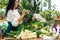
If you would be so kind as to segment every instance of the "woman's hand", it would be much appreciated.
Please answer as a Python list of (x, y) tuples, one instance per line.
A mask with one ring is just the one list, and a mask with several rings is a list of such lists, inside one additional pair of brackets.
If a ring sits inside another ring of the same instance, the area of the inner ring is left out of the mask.
[(22, 16), (25, 16), (27, 12), (28, 13), (31, 11), (23, 9), (22, 14)]
[(26, 13), (29, 13), (31, 11), (27, 10), (26, 9)]
[(25, 16), (26, 15), (26, 11), (27, 10), (23, 9), (22, 14), (22, 16)]
[(18, 18), (19, 23), (29, 11), (30, 12), (31, 11), (23, 9), (21, 17)]

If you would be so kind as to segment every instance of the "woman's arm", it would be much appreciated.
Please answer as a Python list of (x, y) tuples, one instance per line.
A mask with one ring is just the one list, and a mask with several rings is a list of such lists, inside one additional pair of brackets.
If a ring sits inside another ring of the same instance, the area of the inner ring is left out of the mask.
[(22, 15), (18, 18), (18, 22), (19, 22), (23, 19), (26, 14), (27, 11), (25, 9), (22, 11)]

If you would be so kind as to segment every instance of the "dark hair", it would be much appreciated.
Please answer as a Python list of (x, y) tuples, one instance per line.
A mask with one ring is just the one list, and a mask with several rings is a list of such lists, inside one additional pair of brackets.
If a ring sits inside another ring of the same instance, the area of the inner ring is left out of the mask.
[[(13, 10), (14, 6), (16, 0), (9, 0), (6, 10), (6, 17), (7, 15), (8, 10), (11, 10), (9, 9)], [(18, 1), (19, 1), (20, 0), (18, 0)]]

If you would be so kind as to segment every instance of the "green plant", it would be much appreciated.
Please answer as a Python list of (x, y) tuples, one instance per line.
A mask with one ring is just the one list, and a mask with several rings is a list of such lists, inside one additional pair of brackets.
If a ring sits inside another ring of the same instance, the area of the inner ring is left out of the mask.
[[(32, 4), (32, 0), (22, 0), (21, 4), (24, 9), (27, 9), (34, 13), (38, 12), (37, 13), (39, 12), (39, 6), (40, 4), (39, 0), (36, 2), (36, 0), (33, 0), (33, 2)], [(38, 1), (39, 3), (37, 3)]]
[(60, 16), (60, 12), (58, 10), (53, 12), (57, 13), (56, 14), (56, 16)]
[[(23, 29), (24, 32), (26, 29), (32, 31), (32, 32), (36, 32), (38, 37), (39, 37), (40, 33), (41, 35), (40, 29), (44, 27), (45, 25), (46, 27), (45, 23), (41, 22), (36, 20), (37, 21), (31, 22), (28, 24), (23, 24), (25, 23), (19, 24), (18, 29), (18, 31), (11, 31), (8, 33), (11, 38), (11, 36), (14, 37), (15, 35), (19, 35)], [(39, 26), (37, 27), (39, 28), (35, 29), (35, 25)]]
[(39, 13), (41, 9), (41, 7), (40, 9), (41, 5), (45, 7), (47, 6), (47, 2), (49, 1), (45, 0), (44, 1), (43, 3), (42, 0), (41, 1), (39, 0), (22, 0), (21, 3), (21, 4), (24, 9), (28, 9), (29, 10), (33, 13)]
[(8, 2), (8, 0), (0, 0), (0, 9), (4, 8), (4, 6), (5, 8)]
[(42, 17), (43, 17), (48, 21), (50, 21), (54, 19), (55, 15), (59, 15), (59, 12), (55, 10), (44, 10), (46, 11), (42, 11), (41, 10), (40, 15), (42, 15)]
[(46, 11), (42, 11), (41, 10), (40, 15), (42, 15), (42, 17), (46, 19), (45, 25), (49, 25), (53, 22), (51, 21), (54, 20), (59, 14), (60, 16), (60, 12), (56, 10), (44, 10)]
[[(37, 1), (36, 3), (36, 0), (22, 0), (21, 2), (22, 8), (27, 10), (27, 8), (30, 12), (28, 15), (27, 13), (24, 19), (24, 23), (30, 23), (32, 21), (32, 17), (34, 13), (39, 13), (40, 9), (39, 11), (39, 7), (41, 2), (38, 0)], [(19, 12), (20, 11), (21, 14), (22, 9), (20, 8)], [(37, 4), (37, 2), (38, 2), (38, 3)]]

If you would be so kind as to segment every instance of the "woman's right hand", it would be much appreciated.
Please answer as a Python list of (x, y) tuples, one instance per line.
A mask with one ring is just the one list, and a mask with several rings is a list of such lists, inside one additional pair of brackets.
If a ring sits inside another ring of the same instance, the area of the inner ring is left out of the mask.
[(22, 16), (25, 16), (26, 15), (26, 11), (27, 10), (23, 9), (22, 14)]
[(21, 17), (19, 18), (18, 19), (19, 22), (22, 20), (27, 13), (28, 12), (30, 11), (28, 10), (23, 9)]
[(24, 9), (23, 8), (22, 14), (18, 19), (19, 22), (23, 19), (26, 14), (26, 10)]

